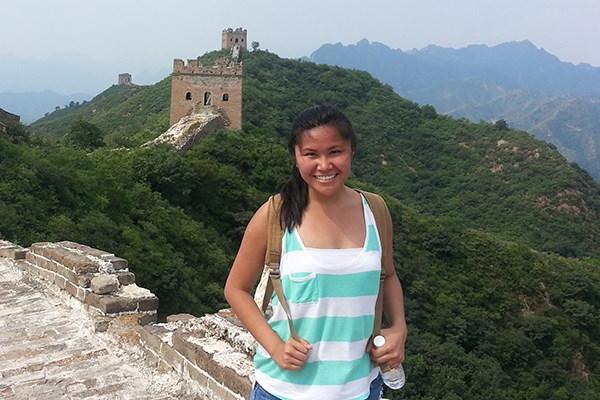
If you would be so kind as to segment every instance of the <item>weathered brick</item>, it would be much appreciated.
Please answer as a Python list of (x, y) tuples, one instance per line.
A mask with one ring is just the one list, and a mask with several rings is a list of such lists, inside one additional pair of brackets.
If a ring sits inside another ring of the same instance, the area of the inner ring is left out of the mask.
[(72, 270), (77, 274), (94, 273), (98, 272), (99, 267), (90, 260), (84, 256), (76, 254), (68, 254), (63, 257), (61, 263), (66, 267)]
[(49, 246), (51, 247), (47, 247), (40, 249), (42, 250), (40, 255), (57, 262), (63, 264), (63, 260), (64, 258), (72, 255), (72, 253), (66, 249), (59, 247), (55, 247)]
[(126, 271), (117, 271), (116, 275), (118, 280), (121, 285), (129, 285), (135, 283), (135, 276), (132, 272)]
[(28, 253), (27, 253), (25, 257), (26, 261), (27, 261), (32, 264), (37, 264), (37, 259), (38, 257), (36, 253), (30, 252)]
[(137, 304), (135, 300), (128, 298), (110, 295), (100, 295), (97, 304), (99, 305), (96, 307), (106, 314), (120, 313), (121, 312), (133, 311), (137, 308)]
[(59, 287), (62, 289), (65, 289), (65, 285), (67, 281), (65, 278), (58, 274), (54, 274), (54, 283)]
[(178, 322), (180, 321), (185, 322), (196, 318), (196, 317), (190, 314), (182, 313), (178, 314), (175, 314), (167, 316), (166, 319), (167, 322)]
[(45, 256), (44, 252), (45, 252), (48, 247), (49, 246), (53, 244), (49, 242), (37, 242), (39, 243), (34, 243), (30, 245), (30, 251), (36, 254)]
[(17, 249), (15, 249), (14, 252), (13, 259), (18, 260), (25, 259), (26, 254), (29, 252), (29, 249), (19, 248)]
[(183, 371), (183, 367), (184, 357), (168, 344), (164, 343), (161, 348), (160, 357), (170, 365), (174, 369), (181, 374)]
[(251, 388), (251, 383), (248, 377), (241, 376), (231, 368), (225, 367), (213, 360), (213, 355), (208, 353), (202, 349), (202, 347), (188, 341), (192, 334), (175, 332), (172, 337), (173, 347), (186, 357), (185, 358), (207, 373), (218, 382), (224, 385), (230, 390), (241, 395), (247, 394)]
[(116, 276), (112, 275), (105, 274), (101, 274), (92, 278), (90, 283), (90, 287), (93, 292), (97, 294), (106, 294), (118, 291), (119, 282)]
[[(213, 398), (217, 398), (221, 400), (239, 400), (239, 397), (234, 393), (232, 393), (230, 388), (226, 387), (222, 383), (213, 381), (214, 380), (209, 380), (208, 384), (208, 388), (212, 393)], [(246, 392), (242, 394), (243, 398), (250, 392), (251, 388), (251, 384)]]
[(78, 287), (71, 282), (67, 280), (65, 283), (65, 290), (72, 296), (76, 298), (77, 298)]
[(93, 322), (94, 326), (94, 332), (105, 332), (107, 331), (112, 320), (111, 318), (103, 317), (97, 317), (99, 318), (94, 318)]
[(58, 264), (55, 262), (42, 256), (38, 256), (38, 265), (43, 268), (51, 271), (56, 272), (56, 268)]
[(203, 388), (208, 386), (208, 382), (210, 379), (208, 375), (204, 372), (188, 361), (186, 360), (184, 363), (184, 367), (188, 377), (193, 380), (200, 384)]
[(218, 381), (222, 381), (222, 368), (213, 361), (211, 355), (203, 350), (201, 347), (187, 341), (189, 334), (183, 334), (175, 332), (172, 337), (172, 343), (174, 348), (178, 350), (182, 354), (184, 354), (186, 358), (201, 369), (205, 371)]
[(92, 274), (79, 274), (81, 275), (77, 275), (77, 282), (78, 286), (85, 288), (89, 288), (91, 284), (91, 279), (95, 276)]
[(68, 241), (61, 241), (56, 244), (69, 249), (74, 249), (89, 255), (100, 258), (112, 254), (102, 250), (101, 250), (82, 244), (74, 242)]
[(128, 262), (127, 260), (113, 255), (108, 255), (110, 256), (105, 256), (101, 258), (104, 260), (110, 262), (115, 270), (124, 270), (128, 268)]
[(165, 332), (166, 330), (165, 328), (152, 326), (143, 326), (140, 330), (140, 339), (142, 343), (147, 347), (153, 350), (156, 354), (160, 354), (160, 350), (163, 342), (160, 338), (157, 333), (160, 332)]
[(159, 305), (159, 301), (158, 297), (154, 296), (145, 298), (139, 300), (138, 305), (138, 310), (141, 311), (146, 311), (157, 310)]
[(155, 312), (145, 312), (143, 313), (139, 313), (139, 315), (138, 324), (143, 326), (156, 323), (157, 321), (157, 313)]
[(77, 274), (71, 270), (67, 268), (61, 264), (58, 264), (54, 263), (54, 265), (56, 272), (62, 276), (75, 285), (79, 286), (79, 278)]

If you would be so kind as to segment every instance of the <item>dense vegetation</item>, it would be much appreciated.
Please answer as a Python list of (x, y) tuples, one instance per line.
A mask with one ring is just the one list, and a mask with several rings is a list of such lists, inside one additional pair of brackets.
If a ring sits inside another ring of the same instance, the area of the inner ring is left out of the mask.
[(442, 113), (475, 121), (493, 121), (504, 118), (512, 126), (526, 130), (541, 139), (553, 143), (566, 158), (579, 164), (600, 182), (600, 100), (600, 68), (584, 65), (575, 65), (564, 62), (527, 41), (505, 43), (495, 46), (473, 45), (460, 49), (444, 48), (432, 45), (420, 50), (405, 52), (398, 49), (392, 49), (383, 44), (362, 40), (354, 45), (345, 46), (340, 43), (323, 45), (310, 56), (316, 62), (368, 71), (380, 80), (393, 86), (398, 94), (423, 104), (431, 104)]
[[(244, 132), (226, 132), (210, 136), (183, 156), (165, 148), (110, 149), (128, 141), (138, 144), (162, 132), (154, 124), (167, 116), (168, 81), (149, 88), (111, 88), (99, 97), (108, 105), (103, 109), (91, 102), (69, 115), (54, 113), (33, 128), (56, 129), (56, 138), (77, 131), (76, 121), (83, 119), (99, 127), (108, 146), (88, 152), (61, 144), (49, 144), (22, 133), (0, 139), (0, 232), (5, 238), (24, 244), (44, 240), (73, 240), (111, 251), (129, 259), (141, 285), (158, 293), (163, 315), (180, 310), (201, 314), (223, 306), (222, 285), (247, 221), (255, 210), (284, 178), (290, 165), (282, 138), (295, 112), (318, 101), (336, 103), (351, 116), (361, 140), (354, 170), (353, 184), (386, 194), (395, 222), (395, 261), (406, 291), (406, 307), (410, 332), (405, 366), (408, 378), (406, 389), (386, 395), (393, 399), (595, 399), (600, 388), (600, 261), (599, 230), (598, 186), (586, 174), (570, 165), (551, 147), (500, 125), (478, 124), (438, 116), (431, 107), (420, 107), (399, 97), (364, 73), (282, 59), (259, 51), (245, 59)], [(160, 111), (145, 121), (136, 102), (150, 90), (156, 91), (152, 101)], [(85, 119), (87, 107), (104, 112), (105, 118)], [(110, 99), (127, 91), (121, 102)], [(108, 103), (120, 111), (112, 115)]]

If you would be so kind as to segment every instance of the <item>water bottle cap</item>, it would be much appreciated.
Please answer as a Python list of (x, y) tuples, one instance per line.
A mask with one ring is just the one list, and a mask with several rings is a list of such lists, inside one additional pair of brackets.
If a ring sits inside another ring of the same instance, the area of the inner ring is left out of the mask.
[(378, 335), (374, 337), (373, 342), (374, 346), (377, 347), (382, 347), (385, 343), (385, 339), (383, 336), (379, 335)]

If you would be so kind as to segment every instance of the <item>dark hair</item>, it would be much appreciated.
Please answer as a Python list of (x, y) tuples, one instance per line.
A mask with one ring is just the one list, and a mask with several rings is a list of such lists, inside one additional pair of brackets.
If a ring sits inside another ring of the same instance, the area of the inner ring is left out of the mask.
[[(356, 150), (356, 137), (350, 121), (344, 114), (331, 105), (318, 105), (303, 110), (296, 118), (293, 123), (288, 143), (288, 151), (294, 158), (295, 152), (295, 148), (304, 132), (317, 127), (329, 125), (335, 127), (338, 132), (343, 139), (350, 141), (352, 151)], [(308, 186), (301, 176), (299, 171), (294, 163), (289, 180), (282, 186), (280, 193), (282, 201), (281, 206), (280, 220), (281, 226), (289, 230), (296, 226), (301, 224), (303, 214), (308, 204)]]

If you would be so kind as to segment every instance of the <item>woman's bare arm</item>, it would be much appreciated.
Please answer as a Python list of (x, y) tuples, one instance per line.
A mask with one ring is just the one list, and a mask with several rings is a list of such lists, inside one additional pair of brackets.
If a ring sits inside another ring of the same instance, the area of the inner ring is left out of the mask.
[(262, 272), (267, 245), (268, 228), (267, 221), (268, 203), (264, 203), (252, 218), (247, 227), (235, 260), (232, 267), (225, 286), (225, 296), (232, 309), (243, 324), (254, 337), (282, 368), (296, 370), (302, 367), (307, 358), (310, 347), (307, 343), (299, 342), (292, 339), (285, 342), (271, 329), (254, 300), (251, 293)]

